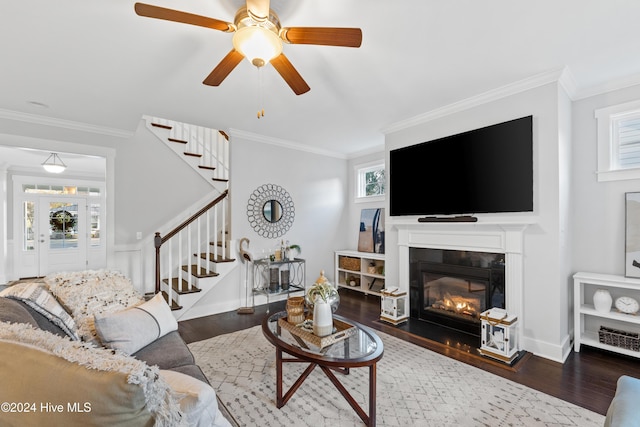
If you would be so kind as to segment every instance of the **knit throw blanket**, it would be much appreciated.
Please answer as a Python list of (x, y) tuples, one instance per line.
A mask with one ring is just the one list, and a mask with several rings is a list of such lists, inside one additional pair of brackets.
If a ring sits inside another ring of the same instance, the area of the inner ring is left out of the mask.
[(104, 270), (87, 270), (78, 272), (60, 273), (47, 276), (44, 281), (51, 292), (57, 299), (72, 315), (77, 325), (79, 335), (83, 341), (99, 343), (95, 327), (94, 318), (95, 314), (118, 312), (130, 307), (142, 304), (144, 300), (143, 296), (133, 288), (131, 281), (119, 272)]
[(117, 372), (125, 374), (129, 384), (137, 384), (142, 388), (149, 412), (155, 417), (156, 425), (170, 427), (183, 425), (185, 421), (182, 417), (179, 405), (168, 384), (161, 377), (157, 366), (150, 367), (144, 362), (112, 350), (97, 347), (91, 343), (85, 343), (58, 336), (22, 323), (16, 323), (0, 322), (0, 341), (9, 341), (32, 346), (73, 363), (95, 370)]

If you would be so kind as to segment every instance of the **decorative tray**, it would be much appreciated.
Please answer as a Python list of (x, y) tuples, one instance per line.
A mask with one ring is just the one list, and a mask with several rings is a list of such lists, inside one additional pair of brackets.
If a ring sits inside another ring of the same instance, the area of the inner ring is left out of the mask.
[(348, 338), (356, 333), (357, 329), (354, 325), (335, 319), (333, 319), (335, 333), (321, 337), (315, 335), (311, 332), (288, 322), (287, 317), (278, 318), (278, 325), (282, 328), (290, 332), (297, 341), (302, 345), (301, 338), (305, 342), (310, 343), (322, 349), (323, 348)]

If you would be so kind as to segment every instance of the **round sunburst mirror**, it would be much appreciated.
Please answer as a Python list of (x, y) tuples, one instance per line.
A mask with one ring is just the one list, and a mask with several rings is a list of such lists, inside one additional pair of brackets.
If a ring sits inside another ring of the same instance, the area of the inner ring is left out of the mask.
[(281, 236), (287, 232), (291, 227), (293, 223), (295, 215), (294, 203), (290, 195), (283, 187), (273, 184), (264, 184), (253, 191), (248, 200), (247, 209), (248, 220), (253, 229), (262, 237), (271, 238), (276, 238)]

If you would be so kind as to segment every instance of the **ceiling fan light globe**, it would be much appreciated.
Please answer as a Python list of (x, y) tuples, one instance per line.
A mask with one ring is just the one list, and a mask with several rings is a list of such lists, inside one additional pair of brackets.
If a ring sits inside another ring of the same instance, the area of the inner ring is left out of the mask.
[(260, 26), (248, 26), (240, 28), (235, 32), (232, 40), (234, 48), (244, 56), (251, 63), (259, 67), (257, 64), (265, 64), (282, 53), (282, 42), (276, 33)]

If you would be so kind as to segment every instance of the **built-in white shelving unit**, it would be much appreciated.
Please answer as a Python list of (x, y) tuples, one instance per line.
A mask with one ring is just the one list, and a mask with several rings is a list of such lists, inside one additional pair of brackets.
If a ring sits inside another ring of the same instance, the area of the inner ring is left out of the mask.
[(335, 277), (338, 287), (343, 287), (353, 289), (368, 294), (381, 295), (380, 291), (385, 287), (385, 277), (384, 273), (385, 263), (385, 254), (370, 253), (348, 250), (335, 251)]
[(613, 303), (610, 312), (601, 312), (596, 310), (593, 303), (593, 295), (599, 289), (607, 289), (611, 295), (614, 303), (617, 298), (623, 296), (629, 296), (640, 301), (640, 279), (629, 278), (622, 276), (582, 272), (578, 272), (574, 276), (574, 350), (579, 353), (581, 345), (586, 345), (640, 358), (640, 352), (621, 347), (600, 343), (598, 331), (603, 326), (627, 332), (640, 333), (640, 313), (632, 314), (624, 314), (615, 309)]

